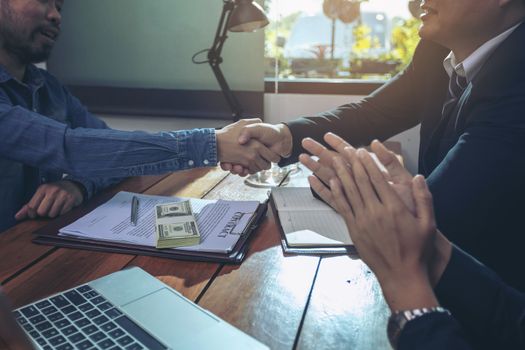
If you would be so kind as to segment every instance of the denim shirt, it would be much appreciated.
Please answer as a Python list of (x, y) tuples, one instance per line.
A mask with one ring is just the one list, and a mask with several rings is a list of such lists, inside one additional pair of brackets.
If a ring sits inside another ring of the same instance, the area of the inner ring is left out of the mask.
[(0, 64), (0, 232), (16, 223), (13, 215), (28, 202), (41, 184), (67, 179), (82, 184), (87, 197), (125, 177), (143, 175), (151, 175), (204, 166), (213, 166), (217, 164), (217, 149), (214, 129), (199, 129), (156, 133), (152, 134), (140, 131), (127, 132), (110, 129), (105, 123), (90, 113), (56, 78), (32, 65), (28, 66), (23, 82), (14, 78)]

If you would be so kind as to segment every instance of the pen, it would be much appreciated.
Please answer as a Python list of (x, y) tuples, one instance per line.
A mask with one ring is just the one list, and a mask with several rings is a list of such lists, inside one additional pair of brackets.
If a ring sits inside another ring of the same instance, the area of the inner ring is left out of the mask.
[(138, 218), (139, 201), (137, 196), (133, 196), (131, 206), (131, 213), (130, 220), (132, 225), (135, 226), (136, 226)]

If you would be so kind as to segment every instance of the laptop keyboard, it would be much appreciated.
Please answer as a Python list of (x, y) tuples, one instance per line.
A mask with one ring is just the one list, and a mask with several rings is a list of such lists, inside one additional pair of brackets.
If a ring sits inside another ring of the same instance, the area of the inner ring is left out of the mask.
[(81, 286), (21, 308), (14, 311), (14, 316), (30, 337), (45, 350), (50, 349), (64, 350), (75, 349), (124, 349), (129, 350), (152, 349), (167, 349), (160, 343), (124, 314), (116, 307), (88, 285)]

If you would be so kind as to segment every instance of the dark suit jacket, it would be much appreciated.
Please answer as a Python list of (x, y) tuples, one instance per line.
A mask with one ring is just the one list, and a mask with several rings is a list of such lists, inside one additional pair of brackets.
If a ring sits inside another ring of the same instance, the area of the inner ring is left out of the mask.
[(400, 336), (398, 346), (398, 350), (421, 349), (431, 350), (496, 349), (525, 349), (525, 295), (508, 286), (494, 273), (471, 257), (460, 250), (454, 249), (449, 263), (435, 291), (440, 303), (451, 311), (452, 316), (441, 314), (430, 314), (416, 319), (407, 323)]
[(426, 176), (433, 195), (438, 226), (451, 240), (495, 270), (508, 282), (525, 291), (525, 252), (525, 153), (525, 23), (517, 28), (494, 52), (465, 91), (457, 107), (459, 124), (440, 127), (442, 106), (446, 98), (448, 77), (443, 67), (443, 60), (450, 51), (432, 42), (421, 41), (409, 66), (385, 85), (358, 103), (351, 103), (314, 117), (306, 117), (287, 123), (292, 133), (294, 142), (292, 162), (301, 151), (300, 141), (307, 136), (320, 140), (328, 130), (338, 134), (356, 146), (367, 145), (375, 138), (384, 140), (421, 122), (420, 161), (420, 173)]

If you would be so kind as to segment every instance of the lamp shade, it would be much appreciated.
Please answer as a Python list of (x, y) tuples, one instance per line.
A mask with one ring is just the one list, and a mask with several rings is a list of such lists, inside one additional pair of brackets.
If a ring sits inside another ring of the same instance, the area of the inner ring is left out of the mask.
[(234, 32), (252, 32), (265, 26), (269, 23), (268, 19), (265, 14), (261, 6), (251, 0), (236, 0), (234, 9), (227, 25), (229, 31)]

